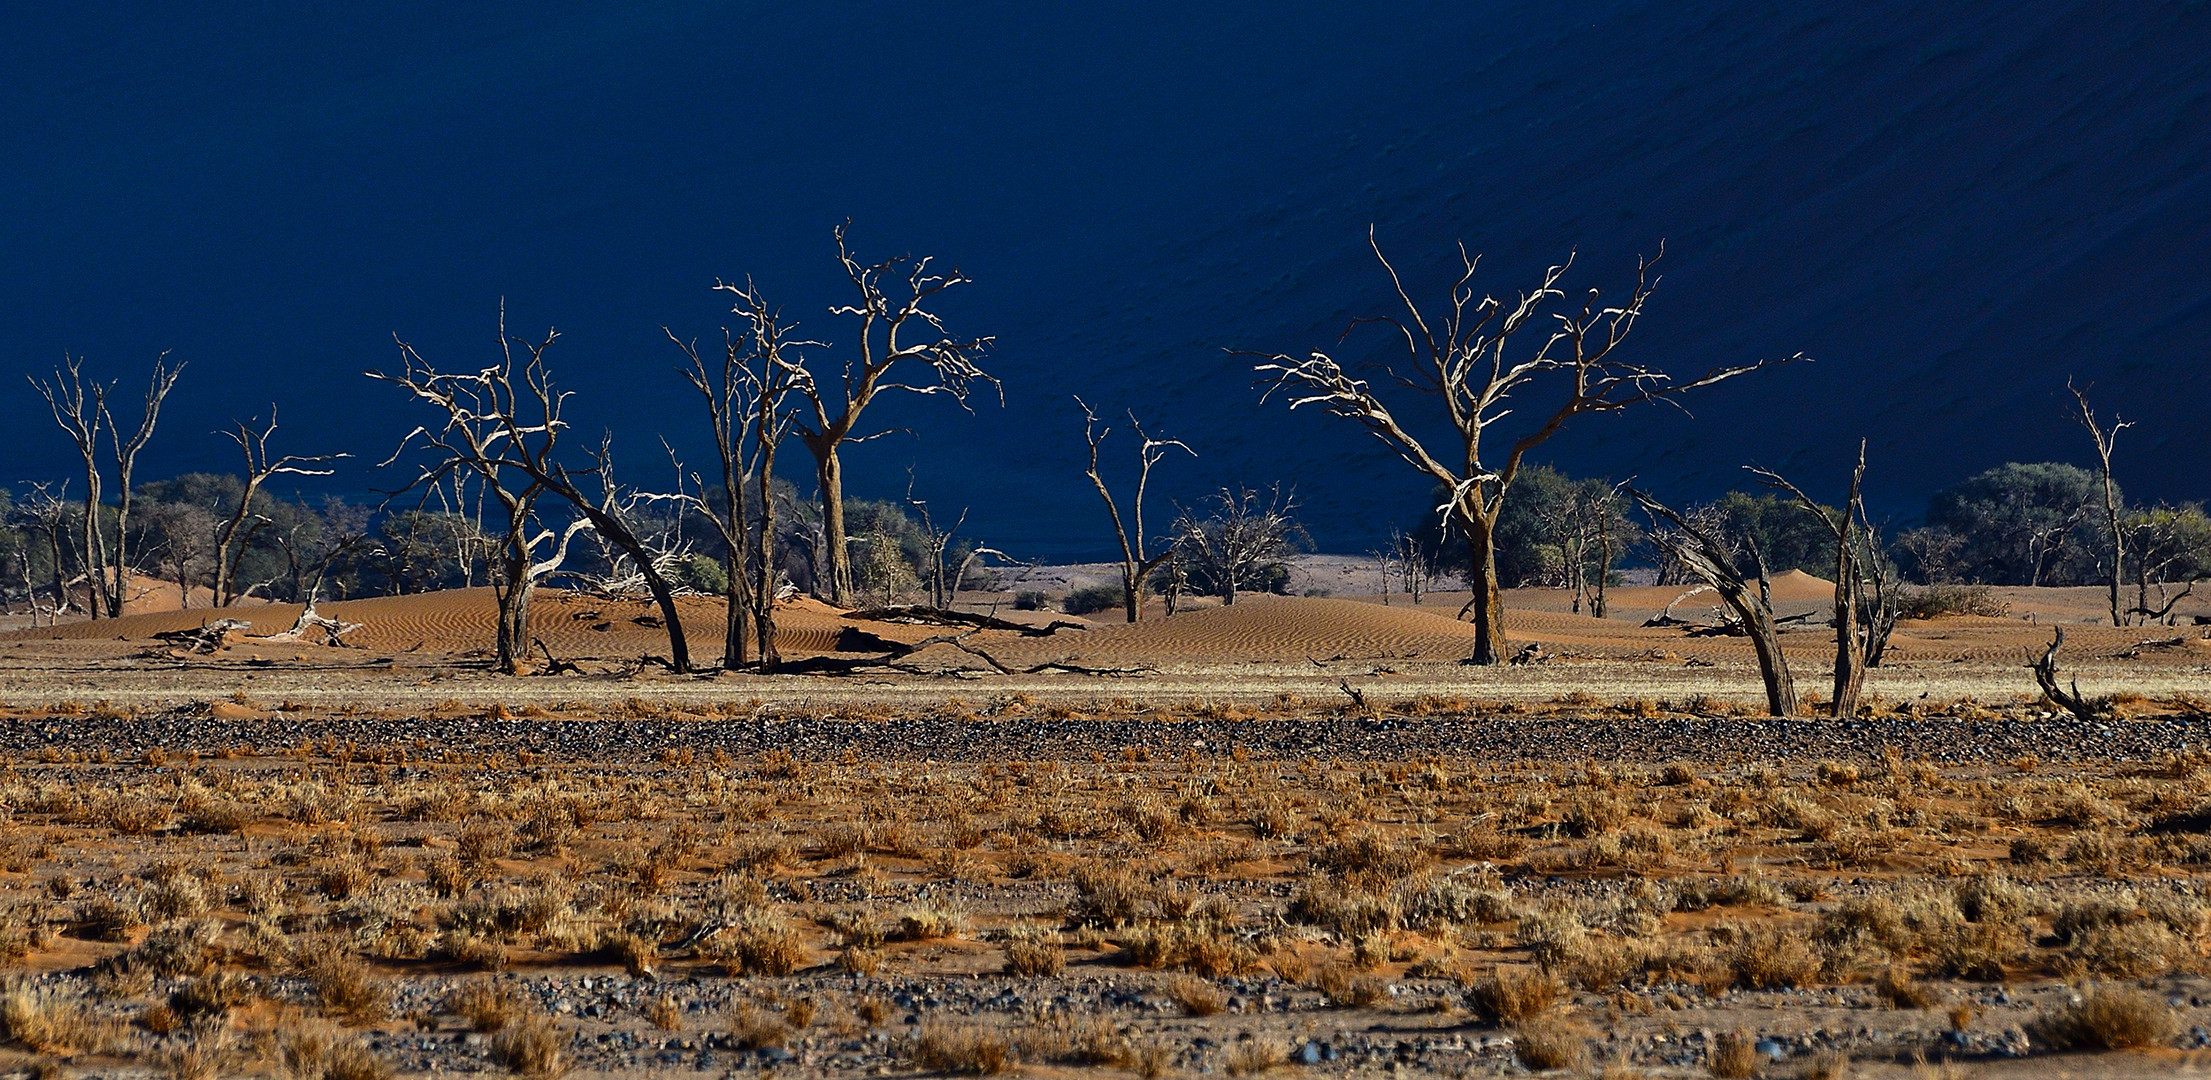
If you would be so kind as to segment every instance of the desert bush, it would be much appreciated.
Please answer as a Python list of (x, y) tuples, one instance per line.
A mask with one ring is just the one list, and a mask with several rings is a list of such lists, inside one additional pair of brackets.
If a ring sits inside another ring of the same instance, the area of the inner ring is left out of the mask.
[(1494, 1023), (1517, 1023), (1545, 1013), (1560, 1001), (1564, 992), (1557, 979), (1550, 974), (1521, 968), (1499, 967), (1492, 973), (1474, 982), (1468, 992), (1469, 1005), (1482, 1017)]
[(488, 981), (473, 981), (466, 984), (447, 1001), (446, 1008), (469, 1024), (476, 1032), (489, 1034), (503, 1030), (524, 1014), (524, 1008), (517, 998)]
[(387, 985), (374, 977), (367, 965), (354, 955), (337, 948), (324, 947), (311, 951), (301, 966), (301, 973), (308, 981), (318, 1002), (326, 1013), (354, 1024), (368, 1024), (384, 1020), (389, 1014), (390, 991)]
[(1745, 1030), (1738, 1029), (1716, 1034), (1711, 1041), (1707, 1053), (1707, 1070), (1711, 1076), (1725, 1080), (1745, 1080), (1755, 1075), (1760, 1058), (1754, 1036)]
[(1513, 1026), (1511, 1030), (1515, 1060), (1524, 1067), (1533, 1070), (1578, 1069), (1586, 1062), (1588, 1051), (1588, 1031), (1580, 1024), (1555, 1014), (1546, 1014)]
[(2100, 986), (2090, 988), (2076, 1000), (2043, 1012), (2027, 1025), (2028, 1034), (2036, 1044), (2055, 1050), (2091, 1049), (2106, 1050), (2131, 1049), (2162, 1045), (2171, 1039), (2178, 1026), (2172, 1009), (2150, 993), (2123, 986)]
[(1226, 1007), (1226, 996), (1217, 984), (1209, 980), (1187, 974), (1170, 978), (1162, 985), (1163, 993), (1190, 1017), (1205, 1017), (1216, 1015)]
[(1065, 613), (1080, 616), (1124, 608), (1126, 603), (1126, 592), (1120, 585), (1094, 585), (1073, 590), (1062, 601), (1061, 608)]
[(1047, 593), (1037, 590), (1023, 590), (1015, 593), (1012, 603), (1014, 609), (1020, 611), (1035, 611), (1050, 610), (1050, 598)]
[(1893, 965), (1884, 969), (1875, 976), (1873, 987), (1876, 994), (1894, 1008), (1928, 1008), (1940, 1000), (1940, 993), (1915, 980), (1909, 969), (1900, 965)]
[(2009, 614), (2009, 605), (1995, 596), (1989, 587), (1982, 585), (1958, 585), (1939, 584), (1920, 589), (1907, 589), (1902, 592), (1900, 614), (1905, 618), (1923, 620), (1952, 615), (1968, 615), (1988, 617), (2002, 617)]
[(1803, 935), (1777, 928), (1753, 926), (1741, 929), (1727, 955), (1727, 962), (1737, 983), (1751, 989), (1792, 989), (1810, 984), (1819, 976), (1823, 960)]
[(280, 1032), (277, 1039), (278, 1055), (283, 1074), (291, 1080), (389, 1080), (391, 1069), (359, 1042), (327, 1028), (294, 1028)]
[(114, 1026), (98, 1018), (78, 1000), (17, 985), (0, 992), (0, 1041), (13, 1041), (38, 1054), (63, 1054), (73, 1052), (97, 1053), (108, 1047), (117, 1036)]
[(1339, 964), (1330, 963), (1324, 966), (1314, 975), (1312, 985), (1337, 1005), (1363, 1008), (1371, 1006), (1387, 998), (1387, 986), (1379, 979), (1367, 976), (1359, 976)]
[(567, 1052), (568, 1036), (543, 1015), (531, 1014), (517, 1020), (491, 1038), (489, 1045), (491, 1059), (518, 1075), (535, 1078), (556, 1077), (568, 1069)]
[(1065, 968), (1065, 954), (1057, 939), (1057, 934), (1049, 928), (1023, 925), (1015, 927), (1010, 933), (1004, 947), (1006, 958), (1005, 970), (1009, 974), (1034, 977), (1059, 975)]
[(750, 1003), (738, 1003), (732, 1010), (728, 1036), (732, 1045), (739, 1050), (756, 1050), (783, 1045), (790, 1037), (791, 1027), (784, 1017), (774, 1012)]
[(1141, 880), (1124, 868), (1108, 864), (1086, 863), (1076, 869), (1073, 879), (1078, 894), (1066, 913), (1078, 925), (1109, 929), (1125, 927), (1140, 917), (1144, 900), (1151, 890)]
[(1223, 1067), (1227, 1075), (1234, 1077), (1258, 1076), (1282, 1066), (1288, 1058), (1285, 1050), (1277, 1043), (1264, 1039), (1250, 1039), (1233, 1044), (1226, 1053)]
[(998, 1075), (1012, 1070), (1017, 1063), (1011, 1044), (1002, 1034), (976, 1025), (933, 1022), (924, 1025), (909, 1047), (908, 1056), (921, 1068), (950, 1074)]
[(807, 962), (808, 954), (797, 932), (773, 912), (756, 909), (745, 913), (707, 942), (707, 953), (731, 975), (788, 976)]
[(1358, 883), (1387, 884), (1407, 878), (1430, 864), (1433, 856), (1417, 839), (1409, 837), (1391, 838), (1374, 829), (1362, 829), (1347, 836), (1327, 840), (1315, 845), (1309, 856), (1310, 863), (1315, 870), (1332, 878)]

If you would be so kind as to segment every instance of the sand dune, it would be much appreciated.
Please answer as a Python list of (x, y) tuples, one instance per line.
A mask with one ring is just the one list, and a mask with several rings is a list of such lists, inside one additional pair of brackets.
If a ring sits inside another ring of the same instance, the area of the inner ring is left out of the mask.
[[(1461, 595), (1432, 595), (1419, 609), (1358, 599), (1245, 595), (1233, 606), (1204, 608), (1133, 624), (1109, 622), (1039, 638), (996, 629), (970, 634), (966, 640), (1011, 668), (1058, 662), (1105, 668), (1201, 669), (1209, 665), (1308, 665), (1309, 661), (1451, 661), (1470, 653), (1474, 628), (1455, 619)], [(1955, 617), (1901, 625), (1890, 648), (1891, 665), (1982, 663), (2013, 667), (2047, 641), (2053, 612), (2063, 612), (2072, 657), (2189, 668), (2211, 665), (2211, 642), (2193, 629), (2094, 626), (2093, 590), (2004, 590), (2015, 611), (2004, 618)], [(1602, 620), (1564, 610), (1566, 595), (1558, 590), (1515, 590), (1507, 596), (1508, 651), (1536, 642), (1548, 662), (1621, 661), (1739, 666), (1749, 661), (1749, 645), (1740, 638), (1695, 635), (1680, 627), (1645, 627), (1642, 620), (1686, 590), (1668, 587), (1613, 590), (1614, 617)], [(401, 655), (484, 656), (491, 647), (496, 605), (488, 588), (324, 604), (322, 614), (363, 625), (345, 639), (359, 651), (242, 641), (232, 652), (241, 654), (313, 652), (326, 660)], [(546, 590), (532, 603), (532, 634), (562, 659), (625, 661), (669, 652), (667, 638), (652, 604)], [(301, 609), (296, 605), (263, 605), (236, 609), (169, 611), (0, 634), (0, 640), (19, 642), (153, 642), (156, 633), (199, 626), (219, 616), (248, 619), (255, 635), (289, 629)], [(885, 639), (910, 642), (947, 631), (940, 626), (860, 621), (819, 601), (800, 598), (779, 611), (780, 647), (789, 658), (836, 654), (840, 632), (854, 626)], [(1777, 607), (1814, 612), (1783, 635), (1784, 648), (1796, 661), (1818, 668), (1832, 655), (1831, 633), (1815, 600), (1829, 586), (1814, 576), (1790, 573), (1776, 580)], [(692, 656), (710, 665), (721, 652), (723, 616), (718, 598), (680, 599)], [(913, 658), (921, 666), (980, 667), (984, 662), (949, 646), (935, 646)], [(1713, 603), (1707, 594), (1677, 606), (1677, 614), (1701, 619)]]

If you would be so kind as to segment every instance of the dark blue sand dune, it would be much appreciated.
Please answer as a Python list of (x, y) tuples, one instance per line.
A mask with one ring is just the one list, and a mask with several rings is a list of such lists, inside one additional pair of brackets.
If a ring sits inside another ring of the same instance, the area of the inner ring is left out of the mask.
[[(562, 327), (559, 359), (586, 422), (618, 427), (636, 480), (662, 477), (656, 432), (704, 456), (660, 326), (711, 335), (722, 310), (705, 286), (750, 272), (833, 340), (828, 226), (850, 214), (863, 252), (935, 251), (980, 280), (947, 307), (957, 329), (997, 335), (1007, 400), (967, 418), (935, 401), (883, 413), (928, 434), (855, 451), (855, 487), (893, 493), (911, 460), (938, 503), (975, 503), (975, 527), (1000, 545), (1041, 554), (1098, 551), (1092, 497), (1076, 484), (1070, 392), (1140, 412), (1199, 447), (1203, 460), (1170, 475), (1172, 495), (1228, 480), (1295, 479), (1323, 546), (1355, 550), (1418, 504), (1427, 486), (1347, 426), (1255, 405), (1246, 370), (1224, 347), (1302, 348), (1330, 342), (1346, 317), (1384, 309), (1387, 292), (1362, 244), (1369, 221), (1415, 283), (1439, 291), (1454, 239), (1487, 253), (1485, 284), (1508, 291), (1578, 247), (1577, 283), (1620, 286), (1637, 254), (1667, 243), (1666, 281), (1634, 348), (1679, 370), (1803, 350), (1819, 359), (1704, 396), (1691, 418), (1656, 413), (1577, 424), (1546, 454), (1565, 468), (1628, 474), (1683, 498), (1720, 491), (1753, 458), (1827, 488), (1859, 433), (1872, 437), (1876, 500), (1909, 515), (1933, 487), (2007, 458), (2086, 457), (2060, 403), (2067, 374), (2095, 382), (2100, 403), (2141, 422), (2120, 449), (2131, 494), (2206, 496), (2211, 279), (2211, 8), (2204, 5), (1618, 3), (1444, 4), (1348, 18), (1342, 5), (682, 5), (350, 6), (314, 15), (267, 7), (221, 22), (187, 5), (12, 16), (0, 56), (0, 405), (30, 428), (7, 474), (59, 477), (69, 466), (19, 378), (73, 350), (132, 378), (161, 346), (193, 363), (148, 473), (227, 465), (208, 429), (280, 400), (299, 443), (378, 456), (414, 418), (358, 371), (389, 362), (392, 330), (455, 365), (483, 360), (501, 295), (517, 328)], [(355, 492), (385, 482), (363, 470), (341, 479)]]

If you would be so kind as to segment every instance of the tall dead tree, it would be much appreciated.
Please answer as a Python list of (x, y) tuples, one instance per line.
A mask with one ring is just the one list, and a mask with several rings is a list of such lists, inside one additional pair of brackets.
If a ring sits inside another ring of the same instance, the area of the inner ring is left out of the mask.
[[(435, 488), (454, 472), (473, 474), (480, 494), (498, 506), (505, 533), (499, 538), (495, 571), (490, 577), (498, 610), (495, 644), (495, 670), (516, 675), (524, 673), (530, 656), (529, 602), (541, 572), (534, 550), (553, 536), (537, 527), (537, 504), (546, 492), (542, 470), (520, 470), (514, 464), (525, 457), (549, 463), (567, 426), (560, 414), (567, 395), (553, 393), (541, 358), (556, 336), (549, 333), (541, 343), (524, 351), (529, 358), (519, 373), (505, 327), (503, 305), (499, 326), (500, 362), (477, 372), (447, 373), (435, 370), (410, 344), (395, 337), (403, 364), (402, 373), (367, 372), (368, 377), (395, 384), (445, 415), (439, 427), (419, 426), (402, 439), (386, 466), (405, 454), (418, 440), (432, 456), (405, 490)], [(520, 412), (534, 403), (540, 410), (525, 421)], [(565, 555), (566, 536), (557, 551)], [(531, 392), (542, 385), (546, 393)]]
[[(1459, 445), (1439, 458), (1403, 425), (1367, 381), (1352, 377), (1337, 361), (1316, 350), (1301, 358), (1276, 353), (1255, 366), (1271, 396), (1281, 392), (1292, 410), (1310, 404), (1359, 424), (1414, 467), (1444, 485), (1451, 494), (1445, 508), (1466, 530), (1475, 639), (1470, 663), (1500, 663), (1505, 645), (1501, 584), (1496, 570), (1494, 532), (1503, 504), (1527, 453), (1553, 436), (1572, 418), (1585, 413), (1618, 411), (1643, 403), (1666, 399), (1763, 368), (1769, 361), (1718, 367), (1680, 384), (1662, 371), (1616, 357), (1658, 281), (1651, 273), (1657, 259), (1639, 260), (1637, 280), (1625, 301), (1607, 307), (1592, 288), (1577, 309), (1548, 310), (1567, 295), (1558, 285), (1573, 260), (1547, 268), (1536, 288), (1509, 302), (1477, 293), (1472, 285), (1478, 260), (1459, 247), (1462, 267), (1443, 307), (1431, 316), (1413, 300), (1370, 230), (1370, 246), (1387, 272), (1404, 315), (1353, 319), (1344, 336), (1366, 323), (1396, 329), (1407, 351), (1408, 369), (1386, 372), (1399, 387), (1439, 398)], [(1494, 465), (1484, 459), (1484, 439), (1493, 424), (1512, 412), (1507, 399), (1529, 400), (1537, 383), (1556, 373), (1562, 399), (1513, 442)], [(1541, 340), (1531, 348), (1520, 348), (1529, 335)]]
[(1643, 492), (1628, 487), (1627, 491), (1653, 520), (1652, 540), (1668, 550), (1683, 566), (1713, 588), (1733, 612), (1752, 643), (1759, 665), (1770, 714), (1781, 718), (1796, 714), (1798, 699), (1793, 678), (1780, 645), (1772, 611), (1769, 573), (1754, 537), (1747, 538), (1755, 568), (1755, 579), (1744, 574), (1737, 566), (1724, 543)]
[(720, 506), (709, 505), (702, 484), (691, 501), (714, 526), (725, 544), (726, 612), (723, 669), (736, 670), (747, 664), (745, 646), (748, 622), (759, 652), (761, 672), (772, 672), (779, 664), (774, 607), (776, 587), (776, 506), (772, 486), (775, 455), (791, 422), (782, 402), (805, 375), (804, 367), (783, 351), (819, 343), (795, 340), (774, 309), (749, 279), (743, 286), (720, 282), (715, 287), (736, 297), (733, 309), (747, 324), (743, 332), (724, 332), (724, 348), (718, 371), (709, 371), (694, 343), (677, 342), (691, 363), (680, 372), (699, 391), (707, 406), (722, 477)]
[(1836, 718), (1854, 718), (1859, 706), (1867, 660), (1868, 640), (1879, 625), (1861, 625), (1861, 619), (1867, 612), (1865, 562), (1868, 537), (1859, 524), (1864, 518), (1862, 483), (1866, 466), (1866, 442), (1862, 439), (1857, 462), (1852, 474), (1845, 505), (1832, 514), (1780, 474), (1759, 467), (1751, 470), (1763, 482), (1792, 496), (1798, 507), (1827, 527), (1836, 544), (1833, 622), (1836, 642), (1831, 713)]
[(2109, 613), (2114, 626), (2127, 625), (2128, 619), (2120, 600), (2127, 550), (2121, 520), (2122, 504), (2114, 479), (2112, 461), (2115, 442), (2120, 430), (2133, 425), (2115, 418), (2108, 430), (2101, 426), (2087, 399), (2087, 387), (2076, 388), (2069, 379), (2066, 386), (2077, 404), (2077, 420), (2090, 435), (2098, 457), (2109, 549), (2108, 586)]
[[(809, 416), (796, 423), (798, 436), (814, 457), (825, 544), (823, 569), (832, 604), (851, 603), (852, 575), (844, 518), (841, 451), (845, 448), (888, 433), (853, 434), (863, 411), (885, 390), (947, 395), (966, 409), (970, 389), (976, 381), (998, 382), (975, 362), (993, 338), (954, 339), (936, 315), (924, 307), (946, 290), (972, 281), (956, 268), (944, 275), (929, 273), (930, 258), (900, 257), (870, 264), (862, 263), (846, 246), (847, 223), (834, 230), (839, 258), (858, 297), (857, 303), (831, 307), (831, 314), (856, 318), (859, 322), (857, 355), (846, 360), (840, 381), (829, 389), (811, 376), (796, 388), (805, 399)], [(903, 382), (897, 372), (928, 364), (933, 382)], [(894, 303), (886, 291), (886, 282), (898, 280), (902, 272), (905, 295)]]
[(222, 433), (240, 447), (245, 463), (245, 482), (236, 507), (217, 527), (213, 589), (216, 605), (227, 607), (237, 600), (237, 571), (252, 531), (245, 528), (253, 516), (253, 500), (264, 484), (277, 475), (330, 476), (335, 469), (313, 467), (352, 456), (346, 453), (272, 456), (268, 444), (278, 427), (276, 407), (273, 403), (267, 425), (257, 428), (248, 422), (237, 422), (234, 430)]
[(1155, 555), (1146, 555), (1147, 541), (1143, 522), (1144, 504), (1150, 472), (1175, 448), (1196, 457), (1195, 452), (1180, 440), (1156, 438), (1147, 433), (1131, 412), (1128, 419), (1140, 442), (1138, 448), (1139, 473), (1129, 516), (1126, 520), (1102, 476), (1099, 461), (1100, 448), (1111, 428), (1099, 429), (1097, 415), (1078, 395), (1075, 400), (1085, 415), (1085, 437), (1088, 448), (1087, 475), (1107, 507), (1121, 551), (1126, 621), (1133, 623), (1139, 620), (1143, 595), (1149, 575), (1176, 550), (1171, 546)]
[(909, 467), (909, 483), (905, 500), (920, 519), (925, 552), (929, 560), (928, 579), (932, 606), (940, 610), (949, 608), (958, 591), (959, 575), (973, 559), (963, 559), (956, 569), (949, 565), (949, 550), (970, 511), (963, 507), (951, 526), (940, 528), (935, 521), (927, 501), (914, 497), (914, 473)]
[[(109, 399), (115, 384), (85, 383), (81, 357), (67, 357), (50, 380), (29, 380), (47, 402), (58, 426), (70, 437), (80, 453), (87, 481), (82, 529), (90, 612), (94, 618), (120, 616), (130, 593), (130, 584), (136, 569), (129, 529), (136, 459), (153, 435), (162, 405), (185, 365), (167, 366), (165, 350), (155, 360), (137, 428), (125, 437), (110, 408)], [(103, 519), (103, 466), (100, 453), (103, 436), (116, 466), (117, 502), (114, 513), (114, 541), (110, 547)]]
[[(66, 481), (57, 486), (35, 482), (26, 483), (25, 497), (13, 503), (9, 523), (27, 532), (41, 534), (46, 540), (55, 600), (48, 614), (56, 618), (71, 607), (65, 556), (72, 553), (68, 536), (75, 513), (67, 501)], [(30, 548), (26, 544), (23, 550), (26, 557)], [(28, 589), (28, 569), (26, 565), (25, 574)], [(34, 616), (36, 611), (34, 588)]]

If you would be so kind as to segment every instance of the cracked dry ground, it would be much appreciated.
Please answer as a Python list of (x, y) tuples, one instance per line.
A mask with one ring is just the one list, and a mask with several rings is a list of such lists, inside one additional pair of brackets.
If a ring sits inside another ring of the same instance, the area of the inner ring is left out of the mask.
[[(1054, 715), (1012, 698), (965, 717), (748, 718), (741, 732), (664, 719), (222, 722), (84, 717), (10, 721), (0, 773), (0, 1075), (369, 1077), (455, 1073), (843, 1076), (1017, 1071), (1034, 1076), (1186, 1075), (1963, 1076), (2158, 1076), (2190, 1067), (2211, 1043), (2210, 912), (2211, 772), (2204, 716), (2161, 715), (2077, 731), (2061, 721), (2010, 724), (2000, 761), (1974, 733), (1997, 720), (1879, 724), (1458, 715), (1465, 705), (1438, 699), (1391, 723), (1461, 733), (1464, 745), (1393, 756), (1372, 729), (1336, 718)], [(1600, 760), (1552, 752), (1560, 722), (1622, 732), (1629, 745)], [(837, 722), (913, 738), (839, 739)], [(1061, 748), (1047, 761), (1004, 750), (1043, 743)], [(525, 732), (562, 725), (551, 749)]]

